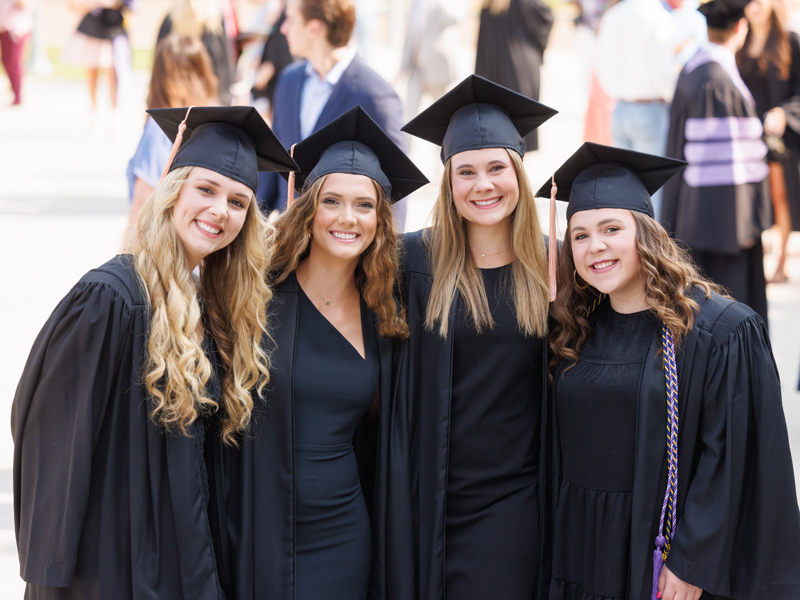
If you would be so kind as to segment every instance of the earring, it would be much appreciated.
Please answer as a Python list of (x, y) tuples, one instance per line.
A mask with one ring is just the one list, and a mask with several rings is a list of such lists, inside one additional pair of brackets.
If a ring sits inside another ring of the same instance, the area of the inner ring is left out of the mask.
[(582, 286), (578, 283), (577, 278), (577, 272), (575, 268), (573, 271), (573, 278), (574, 284), (576, 288), (582, 291), (588, 289), (590, 286), (586, 283)]

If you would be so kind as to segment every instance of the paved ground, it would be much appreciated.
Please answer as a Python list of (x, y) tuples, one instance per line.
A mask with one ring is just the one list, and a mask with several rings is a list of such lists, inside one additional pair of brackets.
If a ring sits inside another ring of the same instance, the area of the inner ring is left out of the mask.
[[(0, 217), (5, 235), (0, 236), (0, 314), (5, 315), (0, 332), (0, 600), (22, 598), (23, 584), (19, 578), (13, 527), (11, 470), (13, 448), (7, 423), (14, 390), (32, 341), (53, 307), (85, 271), (105, 261), (117, 251), (126, 222), (127, 194), (124, 171), (141, 132), (147, 75), (137, 74), (133, 83), (133, 96), (120, 112), (115, 126), (117, 133), (94, 141), (88, 134), (88, 101), (81, 81), (32, 78), (27, 79), (26, 105), (8, 110), (9, 93), (0, 81), (0, 186)], [(562, 112), (541, 130), (541, 151), (528, 162), (529, 173), (536, 188), (580, 143), (585, 93), (567, 74), (581, 70), (569, 31), (564, 29), (546, 56), (542, 100)], [(792, 283), (769, 287), (771, 339), (784, 386), (784, 404), (796, 461), (796, 472), (800, 480), (800, 394), (796, 390), (800, 355), (800, 258), (794, 256), (790, 263)], [(409, 209), (408, 229), (413, 230), (424, 225), (436, 185), (431, 185), (414, 199)], [(411, 148), (416, 161), (433, 181), (439, 174), (438, 152), (418, 143)], [(794, 238), (792, 248), (800, 255), (800, 238)]]

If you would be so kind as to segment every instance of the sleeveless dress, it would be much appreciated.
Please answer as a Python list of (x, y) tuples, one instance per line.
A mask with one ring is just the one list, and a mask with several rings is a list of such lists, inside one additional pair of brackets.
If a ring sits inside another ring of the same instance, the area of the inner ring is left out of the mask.
[(379, 359), (374, 330), (368, 319), (365, 305), (360, 306), (366, 360), (319, 311), (304, 293), (300, 291), (296, 352), (294, 362), (296, 503), (296, 600), (330, 599), (359, 600), (367, 597), (371, 560), (371, 529), (365, 501), (362, 492), (353, 442), (355, 431), (377, 394), (379, 381)]
[(629, 598), (628, 587), (637, 408), (641, 369), (649, 346), (659, 327), (657, 319), (650, 311), (627, 314), (615, 313), (608, 302), (600, 306), (591, 336), (575, 365), (562, 373), (556, 383), (555, 394), (562, 472), (555, 524), (553, 579), (550, 590), (550, 600), (615, 600)]
[(518, 329), (513, 303), (503, 286), (511, 274), (510, 266), (481, 270), (495, 327), (478, 334), (467, 320), (462, 305), (455, 320), (450, 444), (448, 468), (445, 539), (445, 596), (451, 600), (484, 600), (490, 598), (533, 600), (539, 553), (539, 532), (540, 516), (538, 455), (542, 380), (543, 338), (525, 337)]

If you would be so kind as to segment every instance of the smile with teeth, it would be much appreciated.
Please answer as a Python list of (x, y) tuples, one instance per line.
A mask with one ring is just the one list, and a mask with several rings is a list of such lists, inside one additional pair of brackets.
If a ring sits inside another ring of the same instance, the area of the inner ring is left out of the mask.
[(341, 240), (348, 241), (356, 239), (359, 235), (355, 233), (337, 232), (330, 232), (334, 237)]
[(221, 229), (212, 226), (206, 223), (199, 221), (194, 221), (200, 229), (210, 234), (215, 235), (220, 233)]
[(496, 197), (491, 199), (476, 201), (477, 200), (472, 201), (472, 203), (479, 207), (488, 206), (489, 206), (498, 202), (499, 202), (500, 198), (501, 197)]
[(615, 264), (616, 260), (609, 260), (607, 261), (599, 262), (592, 265), (590, 266), (594, 270), (601, 270), (609, 267)]

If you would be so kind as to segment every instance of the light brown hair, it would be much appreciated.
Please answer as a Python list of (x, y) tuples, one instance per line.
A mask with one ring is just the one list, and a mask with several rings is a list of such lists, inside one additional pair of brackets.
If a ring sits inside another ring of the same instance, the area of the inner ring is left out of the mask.
[[(369, 309), (377, 315), (379, 334), (386, 338), (405, 339), (410, 335), (404, 312), (395, 302), (393, 292), (398, 282), (399, 272), (399, 241), (394, 229), (392, 213), (382, 187), (373, 181), (377, 197), (377, 228), (374, 240), (359, 258), (355, 273), (356, 285)], [(312, 227), (318, 204), (320, 190), (328, 176), (321, 176), (275, 221), (274, 246), (270, 268), (270, 277), (274, 285), (286, 279), (309, 253)]]
[(147, 101), (147, 109), (186, 107), (193, 105), (207, 105), (217, 103), (218, 80), (213, 71), (211, 60), (200, 39), (195, 36), (189, 36), (172, 33), (161, 40), (156, 48)]
[[(448, 333), (448, 321), (457, 289), (465, 306), (467, 314), (477, 333), (494, 326), (482, 277), (469, 249), (465, 224), (455, 206), (451, 180), (451, 158), (445, 164), (441, 186), (432, 215), (432, 226), (427, 235), (426, 240), (433, 278), (433, 282), (427, 308), (425, 327), (431, 331), (437, 331), (443, 339)], [(545, 246), (533, 194), (521, 158), (516, 152), (506, 150), (515, 168), (519, 192), (519, 201), (511, 217), (511, 243), (515, 259), (512, 265), (512, 275), (507, 284), (509, 297), (513, 299), (519, 329), (526, 335), (545, 336), (547, 332), (549, 289)]]
[(335, 49), (347, 45), (354, 30), (356, 19), (355, 5), (353, 0), (300, 0), (300, 11), (306, 22), (316, 18), (325, 25), (327, 30), (327, 40)]
[(778, 74), (778, 78), (784, 80), (788, 79), (791, 66), (791, 49), (789, 35), (783, 25), (778, 13), (772, 9), (770, 31), (760, 56), (752, 58), (749, 54), (749, 48), (752, 43), (753, 28), (749, 29), (742, 48), (737, 54), (737, 64), (742, 73), (754, 71), (762, 75), (766, 74), (769, 64), (773, 64)]

